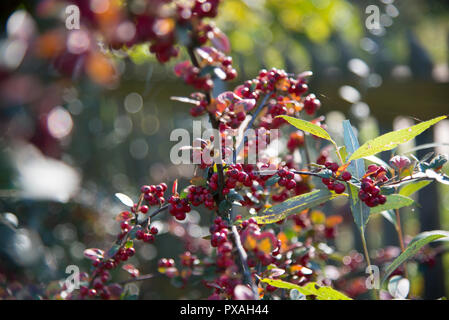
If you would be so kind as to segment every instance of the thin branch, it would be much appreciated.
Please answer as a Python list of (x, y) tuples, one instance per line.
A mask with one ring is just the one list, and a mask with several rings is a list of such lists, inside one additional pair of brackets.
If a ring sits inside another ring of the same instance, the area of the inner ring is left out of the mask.
[(238, 146), (236, 154), (238, 155), (243, 147), (244, 147), (245, 141), (245, 137), (250, 129), (251, 129), (254, 122), (258, 115), (262, 110), (266, 103), (269, 97), (272, 95), (273, 91), (271, 91), (265, 95), (263, 99), (254, 113), (243, 134), (243, 137), (241, 141), (239, 146)]
[(236, 226), (232, 226), (231, 230), (232, 230), (235, 243), (238, 253), (245, 284), (249, 285), (254, 294), (254, 298), (258, 301), (258, 291), (256, 286), (253, 281), (250, 270), (247, 263), (247, 254), (241, 243), (241, 240), (238, 232)]

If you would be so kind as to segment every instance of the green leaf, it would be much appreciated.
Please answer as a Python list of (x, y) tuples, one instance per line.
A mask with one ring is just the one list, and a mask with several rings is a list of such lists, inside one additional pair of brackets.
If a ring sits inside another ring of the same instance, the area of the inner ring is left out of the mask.
[(399, 209), (403, 207), (412, 205), (414, 202), (414, 200), (406, 196), (399, 194), (394, 194), (386, 196), (387, 200), (385, 204), (376, 206), (376, 207), (371, 208), (370, 214), (374, 214), (379, 213), (383, 211), (390, 210)]
[(423, 247), (429, 243), (440, 239), (449, 237), (449, 232), (445, 231), (435, 230), (436, 231), (424, 232), (417, 235), (410, 243), (403, 253), (396, 258), (387, 268), (384, 276), (382, 282), (384, 282), (392, 272), (398, 268), (401, 264), (412, 257)]
[(418, 182), (410, 183), (406, 185), (400, 189), (399, 194), (400, 194), (407, 197), (411, 195), (430, 184), (433, 181), (416, 181)]
[(260, 281), (268, 284), (275, 287), (283, 289), (296, 289), (301, 293), (307, 296), (315, 296), (317, 300), (353, 300), (342, 293), (330, 287), (324, 286), (320, 286), (315, 282), (311, 282), (303, 286), (301, 286), (280, 280), (268, 279), (269, 278), (264, 278), (260, 280)]
[(363, 230), (367, 223), (369, 219), (370, 215), (370, 208), (366, 204), (359, 200), (358, 193), (360, 189), (351, 183), (348, 183), (349, 188), (350, 206), (354, 221), (359, 228)]
[(383, 151), (394, 149), (395, 147), (412, 139), (427, 129), (431, 126), (442, 120), (446, 118), (446, 116), (442, 116), (418, 124), (411, 127), (387, 133), (374, 139), (368, 141), (355, 151), (347, 161), (350, 161), (373, 155)]
[(219, 205), (219, 211), (222, 212), (228, 212), (232, 207), (232, 203), (230, 201), (226, 200), (222, 200)]
[(379, 213), (384, 217), (384, 218), (395, 226), (395, 228), (397, 228), (397, 224), (396, 215), (394, 210), (386, 210)]
[(370, 156), (364, 157), (362, 158), (366, 160), (367, 160), (375, 164), (382, 166), (387, 169), (390, 170), (392, 170), (391, 166), (387, 163), (378, 157), (373, 155)]
[(280, 116), (275, 117), (277, 118), (281, 118), (287, 121), (287, 122), (295, 127), (300, 130), (311, 133), (311, 134), (316, 136), (327, 140), (331, 142), (336, 146), (336, 144), (330, 136), (323, 128), (308, 121), (303, 120), (288, 116), (282, 115)]
[(417, 235), (410, 241), (409, 245), (415, 242), (425, 238), (429, 236), (438, 235), (442, 235), (446, 237), (434, 240), (437, 241), (449, 241), (449, 231), (441, 230), (434, 230), (432, 231), (423, 232)]
[(280, 179), (281, 178), (277, 175), (274, 175), (265, 181), (265, 185), (266, 187), (271, 186), (277, 183)]
[(126, 249), (134, 247), (133, 246), (133, 240), (129, 240), (125, 243), (125, 247)]
[(111, 258), (115, 256), (115, 255), (119, 250), (121, 246), (118, 244), (114, 244), (107, 252), (104, 258), (106, 260)]
[[(355, 222), (357, 226), (363, 230), (369, 219), (370, 211), (369, 207), (359, 200), (358, 196), (359, 188), (352, 184), (348, 183), (349, 188), (350, 202), (350, 206), (353, 217)], [(354, 132), (349, 120), (343, 121), (343, 126), (344, 140), (347, 152), (349, 157), (355, 150), (359, 149), (359, 143), (357, 138)], [(365, 167), (363, 159), (358, 159), (352, 162), (351, 162), (347, 169), (351, 173), (354, 178), (360, 179), (364, 176), (365, 172)]]
[(299, 212), (306, 209), (319, 205), (332, 199), (338, 196), (337, 194), (329, 192), (328, 190), (322, 189), (320, 190), (315, 190), (311, 192), (290, 198), (280, 204), (276, 205), (264, 210), (263, 214), (260, 216), (256, 216), (252, 217), (257, 221), (258, 224), (268, 224), (277, 222), (284, 219), (288, 216)]

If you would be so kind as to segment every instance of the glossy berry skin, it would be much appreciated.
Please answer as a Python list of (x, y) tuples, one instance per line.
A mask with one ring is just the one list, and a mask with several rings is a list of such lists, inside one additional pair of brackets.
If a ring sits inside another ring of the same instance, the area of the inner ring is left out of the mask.
[(333, 188), (336, 193), (339, 194), (343, 193), (345, 190), (345, 185), (341, 183), (336, 183)]
[[(361, 180), (361, 189), (358, 195), (360, 200), (365, 203), (369, 207), (374, 207), (385, 204), (387, 200), (386, 196), (381, 194), (381, 189), (375, 184), (378, 182), (377, 178), (380, 177), (380, 181), (385, 181), (385, 179), (389, 179), (385, 175), (385, 171), (382, 170), (384, 169), (375, 165), (369, 165), (367, 172), (370, 176)], [(371, 178), (373, 177), (377, 180), (375, 181)]]
[(341, 176), (344, 181), (350, 181), (352, 177), (351, 173), (347, 172), (349, 171), (344, 171), (346, 172), (343, 172)]

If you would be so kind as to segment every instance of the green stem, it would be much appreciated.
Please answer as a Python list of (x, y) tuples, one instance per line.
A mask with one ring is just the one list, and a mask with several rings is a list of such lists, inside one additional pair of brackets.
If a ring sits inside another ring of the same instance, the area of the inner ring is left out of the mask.
[[(401, 251), (402, 254), (405, 250), (405, 247), (403, 237), (403, 233), (401, 224), (400, 215), (399, 209), (395, 209), (396, 221), (396, 231), (398, 235), (398, 240), (400, 245)], [(409, 279), (408, 275), (407, 266), (406, 262), (404, 262), (404, 268), (405, 276), (408, 280)]]
[[(365, 258), (368, 266), (371, 266), (371, 263), (367, 247), (366, 239), (365, 238), (364, 229), (363, 227), (360, 229), (361, 233), (361, 238), (364, 251)], [(379, 289), (375, 289), (374, 291), (374, 295), (377, 300), (379, 296), (379, 295), (377, 291)], [(371, 268), (369, 268), (370, 277), (373, 278), (374, 276), (372, 272)]]

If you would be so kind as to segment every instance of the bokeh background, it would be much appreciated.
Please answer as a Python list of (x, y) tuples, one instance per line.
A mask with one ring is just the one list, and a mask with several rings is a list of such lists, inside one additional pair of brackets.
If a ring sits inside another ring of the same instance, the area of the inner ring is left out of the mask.
[[(192, 124), (187, 105), (169, 99), (171, 95), (186, 96), (191, 92), (172, 72), (174, 62), (162, 66), (149, 54), (147, 45), (136, 47), (126, 56), (117, 51), (114, 57), (119, 77), (110, 82), (108, 68), (99, 57), (89, 64), (85, 72), (78, 70), (84, 55), (71, 54), (53, 60), (48, 57), (61, 43), (75, 41), (75, 49), (87, 40), (65, 38), (64, 9), (69, 3), (62, 1), (2, 1), (0, 13), (0, 212), (0, 297), (35, 298), (46, 284), (65, 278), (65, 267), (72, 263), (87, 271), (90, 263), (83, 256), (83, 250), (90, 247), (107, 248), (118, 230), (114, 217), (125, 208), (113, 195), (117, 192), (125, 193), (136, 201), (141, 184), (171, 183), (178, 177), (183, 188), (193, 173), (193, 166), (170, 164), (169, 150), (175, 143), (168, 138), (174, 128), (190, 129)], [(324, 115), (331, 134), (341, 137), (341, 121), (347, 117), (358, 128), (361, 142), (386, 132), (449, 112), (449, 5), (448, 1), (390, 0), (375, 1), (323, 0), (223, 0), (216, 23), (230, 38), (234, 63), (240, 77), (228, 85), (229, 90), (244, 80), (255, 77), (261, 68), (284, 68), (289, 72), (314, 71), (309, 86), (322, 102), (320, 113)], [(162, 217), (157, 223), (163, 233), (155, 244), (142, 246), (133, 261), (144, 273), (156, 273), (157, 258), (178, 256), (186, 248), (176, 237), (199, 238), (207, 234), (212, 216), (200, 210), (190, 215), (187, 223), (179, 224)], [(433, 185), (422, 190), (416, 198), (420, 206), (401, 210), (405, 233), (412, 236), (421, 231), (436, 229), (449, 230), (449, 187)], [(421, 266), (411, 263), (412, 293), (429, 299), (449, 295), (449, 256), (443, 249), (434, 258), (433, 263)], [(149, 299), (204, 297), (204, 289), (197, 283), (182, 289), (167, 285), (167, 279), (157, 277), (130, 289)], [(369, 248), (398, 245), (393, 227), (380, 216), (374, 217), (367, 228)], [(354, 249), (362, 250), (347, 206), (337, 204), (336, 209), (346, 218), (335, 243), (340, 252), (347, 253)], [(400, 148), (399, 152), (407, 152), (415, 146), (435, 141), (443, 144), (435, 151), (448, 154), (449, 121), (442, 121), (433, 129)], [(377, 5), (381, 13), (381, 29), (370, 31), (364, 26), (368, 15), (365, 11), (368, 5)], [(127, 279), (126, 272), (117, 271), (116, 278)], [(415, 152), (419, 157), (429, 152), (430, 148)], [(140, 0), (128, 0), (130, 6), (137, 5)], [(88, 6), (90, 0), (80, 1)], [(386, 161), (390, 154), (382, 155)]]

